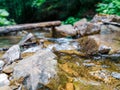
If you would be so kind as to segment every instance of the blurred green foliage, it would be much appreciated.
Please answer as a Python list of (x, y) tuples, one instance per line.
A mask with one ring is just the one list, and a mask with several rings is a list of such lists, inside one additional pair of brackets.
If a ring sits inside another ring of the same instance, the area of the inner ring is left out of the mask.
[(69, 17), (64, 21), (61, 23), (66, 24), (72, 24), (72, 26), (75, 22), (81, 20), (78, 18), (73, 17)]
[(97, 10), (96, 8), (97, 12), (104, 14), (112, 14), (119, 15), (120, 17), (120, 0), (102, 0), (102, 3), (99, 3), (97, 6)]
[(65, 20), (71, 16), (75, 17), (76, 18), (89, 17), (87, 18), (91, 17), (91, 16), (87, 14), (91, 11), (89, 10), (93, 10), (93, 12), (95, 11), (95, 7), (98, 2), (102, 0), (0, 0), (0, 7), (1, 9), (5, 9), (10, 13), (9, 17), (14, 19), (16, 23), (24, 23), (37, 22), (44, 21), (61, 20)]
[(5, 9), (0, 9), (0, 26), (11, 25), (16, 23), (12, 20), (11, 21), (6, 18), (10, 15), (9, 14)]

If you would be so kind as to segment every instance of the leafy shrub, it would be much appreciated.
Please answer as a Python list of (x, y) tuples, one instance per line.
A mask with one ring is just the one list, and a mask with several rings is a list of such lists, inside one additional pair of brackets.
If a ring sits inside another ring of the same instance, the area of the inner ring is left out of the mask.
[(72, 24), (73, 26), (74, 22), (75, 22), (79, 20), (79, 18), (72, 17), (68, 17), (64, 22), (63, 20), (63, 24)]
[(97, 6), (98, 8), (97, 7), (97, 12), (104, 14), (115, 14), (120, 16), (120, 0), (103, 0), (103, 2), (98, 4)]
[(9, 14), (6, 10), (2, 9), (0, 9), (0, 26), (8, 25), (15, 24), (14, 21), (11, 20), (10, 22), (7, 18), (9, 15)]

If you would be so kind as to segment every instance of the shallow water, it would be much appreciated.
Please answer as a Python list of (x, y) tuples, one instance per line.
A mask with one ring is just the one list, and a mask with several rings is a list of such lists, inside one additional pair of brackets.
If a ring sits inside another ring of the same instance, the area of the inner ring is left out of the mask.
[[(59, 57), (57, 59), (58, 63), (58, 67), (57, 76), (51, 80), (49, 84), (45, 86), (41, 85), (40, 85), (38, 90), (66, 90), (66, 87), (67, 83), (72, 83), (74, 87), (75, 90), (120, 90), (120, 79), (118, 79), (114, 78), (111, 74), (114, 72), (120, 73), (120, 59), (116, 60), (112, 61), (114, 60), (106, 59), (102, 58), (98, 60), (95, 60), (91, 58), (83, 58), (75, 54), (69, 55), (71, 54), (62, 53), (58, 51), (61, 50), (78, 50), (78, 42), (75, 40), (71, 38), (51, 38), (51, 33), (49, 32), (45, 32), (33, 31), (35, 32), (31, 32), (36, 36), (34, 37), (40, 38), (47, 39), (50, 43), (46, 49), (52, 50), (54, 46), (54, 48), (59, 52), (54, 53)], [(113, 50), (119, 49), (120, 51), (120, 42), (119, 33), (112, 33), (112, 34), (94, 35), (96, 37), (102, 39), (105, 43), (106, 44), (113, 48), (115, 49)], [(0, 37), (0, 48), (5, 47), (9, 47), (19, 42), (21, 38), (20, 36), (4, 36)], [(99, 73), (98, 77), (94, 75), (90, 74), (93, 73), (97, 73), (97, 72)]]
[(9, 47), (13, 45), (18, 43), (20, 41), (21, 37), (17, 36), (19, 37), (13, 36), (4, 36), (0, 37), (0, 48), (7, 47)]

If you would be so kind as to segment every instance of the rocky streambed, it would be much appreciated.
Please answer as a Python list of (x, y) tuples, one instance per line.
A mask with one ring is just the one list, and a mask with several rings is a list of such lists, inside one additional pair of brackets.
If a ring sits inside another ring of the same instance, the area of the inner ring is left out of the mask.
[[(30, 30), (29, 32), (24, 31), (16, 33), (12, 33), (13, 35), (4, 36), (0, 37), (0, 48), (1, 46), (0, 53), (0, 90), (120, 90), (120, 37), (119, 39), (120, 33), (120, 29), (119, 24), (120, 18), (116, 16), (106, 15), (96, 15), (89, 23), (85, 18), (75, 23), (74, 26), (68, 25), (63, 25), (56, 27), (54, 31), (54, 36), (50, 29), (47, 28), (42, 31), (36, 30), (34, 32)], [(110, 24), (104, 24), (104, 21), (108, 21)]]

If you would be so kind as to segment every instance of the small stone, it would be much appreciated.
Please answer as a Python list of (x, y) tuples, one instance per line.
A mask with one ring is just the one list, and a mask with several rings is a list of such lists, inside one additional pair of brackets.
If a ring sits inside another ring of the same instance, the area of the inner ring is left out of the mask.
[(90, 60), (84, 60), (84, 63), (90, 63), (92, 61)]
[(4, 87), (0, 87), (0, 90), (13, 90), (8, 86), (2, 86)]
[(114, 78), (119, 79), (120, 79), (120, 73), (115, 72), (111, 72), (113, 73), (111, 74)]
[(24, 45), (26, 42), (31, 41), (33, 40), (34, 36), (32, 33), (27, 33), (22, 39), (19, 43), (19, 45)]
[(66, 90), (74, 90), (74, 86), (73, 83), (67, 83), (66, 86)]
[(95, 66), (95, 64), (93, 63), (83, 63), (84, 66), (89, 67)]
[(98, 51), (100, 52), (98, 53), (104, 54), (108, 54), (111, 49), (111, 47), (108, 47), (104, 45), (100, 45)]
[(7, 74), (12, 73), (13, 72), (13, 68), (9, 67), (7, 67), (3, 69), (3, 72)]
[[(8, 81), (8, 76), (5, 74), (0, 74), (0, 87), (4, 86), (8, 86), (10, 83), (9, 79)], [(1, 89), (0, 88), (0, 90), (1, 90)]]
[(13, 62), (18, 59), (20, 58), (20, 49), (19, 45), (16, 45), (12, 46), (3, 56), (3, 60), (4, 58), (6, 62), (9, 63)]

